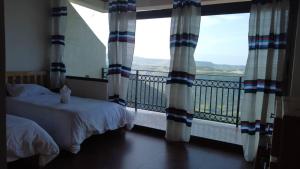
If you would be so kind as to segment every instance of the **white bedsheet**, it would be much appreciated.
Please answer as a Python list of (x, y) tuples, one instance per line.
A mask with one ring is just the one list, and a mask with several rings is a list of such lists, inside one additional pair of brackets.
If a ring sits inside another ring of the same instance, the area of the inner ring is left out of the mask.
[(7, 115), (6, 120), (7, 118), (7, 128), (6, 126), (7, 134), (7, 162), (11, 162), (16, 160), (22, 158), (30, 157), (35, 155), (39, 155), (39, 165), (44, 166), (53, 159), (59, 154), (59, 148), (58, 146), (45, 130), (41, 128), (41, 127), (31, 120), (11, 115)]
[(7, 109), (9, 113), (28, 118), (33, 120), (45, 129), (53, 138), (60, 147), (74, 153), (78, 153), (80, 150), (80, 145), (84, 140), (92, 135), (103, 133), (108, 130), (114, 130), (127, 125), (127, 129), (131, 129), (133, 127), (134, 115), (121, 106), (117, 104), (105, 101), (75, 97), (71, 97), (70, 102), (67, 104), (60, 103), (60, 95), (52, 93), (54, 94), (25, 97), (7, 97)]

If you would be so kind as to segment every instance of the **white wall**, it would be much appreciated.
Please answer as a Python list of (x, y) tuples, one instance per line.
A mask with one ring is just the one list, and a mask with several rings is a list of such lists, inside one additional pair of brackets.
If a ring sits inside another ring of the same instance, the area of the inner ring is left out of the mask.
[[(300, 11), (299, 9), (298, 15), (298, 19), (297, 24), (298, 24), (297, 29), (296, 41), (295, 46), (294, 56), (293, 71), (291, 87), (291, 92), (290, 92), (292, 97), (299, 97), (300, 99), (300, 77), (299, 79), (300, 73)], [(300, 10), (300, 2), (299, 4), (299, 8)]]
[(50, 8), (49, 0), (5, 0), (5, 21), (6, 49), (6, 71), (26, 71), (43, 70), (47, 68), (48, 64), (49, 36), (49, 6)]
[[(76, 11), (70, 3), (68, 9), (67, 25), (66, 36), (66, 42), (64, 58), (64, 62), (67, 68), (67, 75), (74, 76), (84, 77), (88, 75), (89, 77), (96, 78), (101, 78), (101, 68), (105, 67), (106, 53), (106, 49), (105, 45), (101, 42), (79, 14)], [(101, 22), (101, 20), (98, 21)]]
[(107, 3), (103, 1), (95, 0), (69, 0), (70, 2), (75, 3), (79, 5), (84, 6), (91, 9), (101, 12), (107, 12)]

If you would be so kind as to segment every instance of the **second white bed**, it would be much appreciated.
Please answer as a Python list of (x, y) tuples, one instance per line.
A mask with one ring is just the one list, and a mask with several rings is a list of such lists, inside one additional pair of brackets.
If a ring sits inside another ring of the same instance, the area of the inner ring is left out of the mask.
[(32, 96), (20, 97), (7, 97), (7, 111), (12, 114), (31, 119), (44, 128), (53, 138), (60, 147), (74, 153), (78, 153), (80, 150), (80, 145), (84, 140), (92, 135), (103, 133), (108, 130), (114, 130), (126, 126), (130, 129), (133, 127), (134, 115), (123, 107), (117, 104), (105, 101), (75, 97), (71, 97), (70, 102), (67, 104), (60, 103), (60, 95), (53, 93), (49, 94), (44, 94)]
[(59, 153), (59, 147), (54, 141), (51, 136), (49, 136), (47, 132), (34, 122), (31, 120), (11, 115), (6, 115), (7, 144), (7, 162), (11, 162), (23, 158), (30, 157), (35, 155), (39, 155), (39, 165), (44, 166), (56, 157)]

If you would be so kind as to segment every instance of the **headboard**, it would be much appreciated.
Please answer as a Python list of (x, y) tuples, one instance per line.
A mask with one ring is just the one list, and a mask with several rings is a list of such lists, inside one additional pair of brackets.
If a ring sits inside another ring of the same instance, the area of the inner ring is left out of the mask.
[(15, 71), (11, 72), (6, 72), (6, 83), (16, 84), (25, 83), (32, 83), (42, 85), (48, 87), (49, 78), (48, 77), (48, 73), (45, 71)]

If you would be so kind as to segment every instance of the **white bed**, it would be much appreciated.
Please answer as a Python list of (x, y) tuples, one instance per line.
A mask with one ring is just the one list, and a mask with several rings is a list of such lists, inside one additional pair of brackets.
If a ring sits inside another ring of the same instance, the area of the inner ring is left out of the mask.
[(30, 157), (35, 155), (39, 155), (39, 166), (43, 166), (55, 158), (59, 153), (59, 148), (58, 146), (47, 132), (34, 122), (31, 120), (11, 115), (6, 115), (7, 124), (6, 128), (7, 132), (7, 162), (11, 162), (17, 160), (21, 158), (25, 158)]
[(75, 97), (71, 97), (70, 102), (67, 104), (60, 103), (60, 95), (52, 93), (38, 95), (17, 97), (7, 97), (6, 101), (7, 107), (7, 111), (12, 114), (28, 118), (34, 121), (44, 128), (53, 138), (60, 147), (76, 154), (80, 151), (80, 145), (84, 140), (92, 135), (101, 134), (109, 130), (114, 130), (122, 127), (133, 128), (134, 114), (128, 111), (123, 107), (117, 104), (105, 101)]

